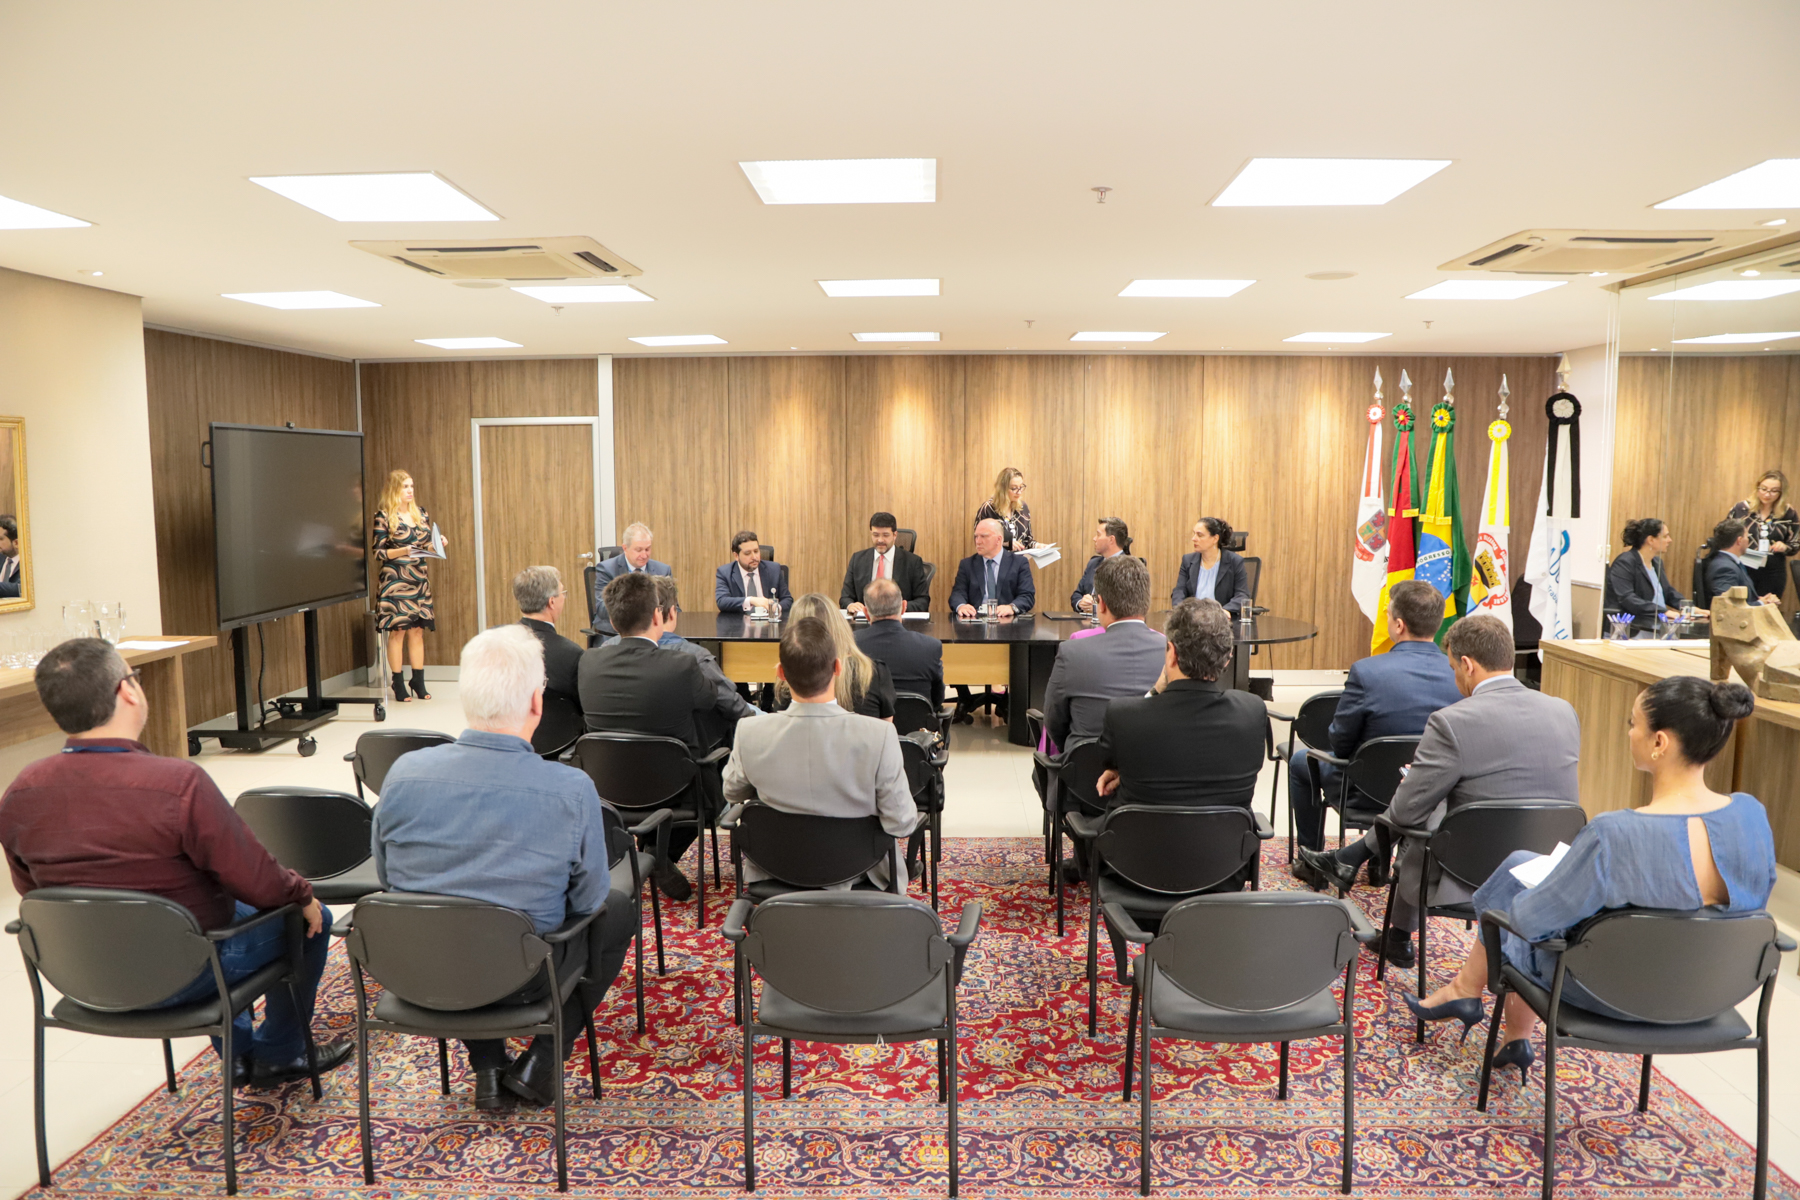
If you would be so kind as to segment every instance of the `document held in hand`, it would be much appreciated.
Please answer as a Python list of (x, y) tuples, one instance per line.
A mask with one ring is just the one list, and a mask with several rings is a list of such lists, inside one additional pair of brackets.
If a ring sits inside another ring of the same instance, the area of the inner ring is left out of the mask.
[(445, 552), (445, 541), (436, 522), (432, 522), (430, 548), (426, 550), (415, 549), (411, 555), (416, 558), (426, 558), (447, 559)]
[(1568, 844), (1559, 842), (1549, 855), (1540, 855), (1511, 869), (1512, 874), (1528, 888), (1533, 888), (1540, 884), (1562, 860), (1571, 848)]
[(1054, 543), (1041, 543), (1029, 549), (1024, 549), (1019, 552), (1031, 560), (1033, 565), (1041, 569), (1060, 561), (1061, 557), (1060, 551)]

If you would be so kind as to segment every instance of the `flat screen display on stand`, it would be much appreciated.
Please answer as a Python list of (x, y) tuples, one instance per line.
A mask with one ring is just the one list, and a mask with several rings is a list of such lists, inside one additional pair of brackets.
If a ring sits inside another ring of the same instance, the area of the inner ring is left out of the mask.
[(211, 464), (219, 628), (228, 629), (367, 596), (366, 541), (363, 495), (363, 441), (361, 433), (214, 423), (210, 428)]

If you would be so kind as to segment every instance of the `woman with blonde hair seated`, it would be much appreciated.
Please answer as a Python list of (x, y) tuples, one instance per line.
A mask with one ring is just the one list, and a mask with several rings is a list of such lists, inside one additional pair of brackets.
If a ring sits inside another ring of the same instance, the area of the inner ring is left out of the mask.
[[(819, 619), (830, 631), (843, 667), (836, 684), (836, 704), (846, 711), (893, 721), (896, 704), (896, 691), (886, 665), (870, 658), (858, 648), (850, 625), (833, 602), (820, 593), (807, 593), (795, 600), (787, 619), (790, 623), (810, 616)], [(776, 684), (776, 708), (785, 709), (792, 700), (786, 682)]]

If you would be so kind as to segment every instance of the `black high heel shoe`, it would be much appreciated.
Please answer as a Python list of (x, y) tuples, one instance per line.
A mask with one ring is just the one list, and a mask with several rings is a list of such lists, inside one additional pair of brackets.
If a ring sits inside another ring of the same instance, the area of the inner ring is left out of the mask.
[(1528, 1039), (1521, 1038), (1506, 1043), (1495, 1055), (1493, 1061), (1494, 1068), (1517, 1065), (1521, 1074), (1521, 1087), (1526, 1083), (1529, 1069), (1536, 1057)]
[(1426, 1006), (1413, 995), (1402, 993), (1402, 998), (1415, 1017), (1428, 1022), (1445, 1020), (1454, 1018), (1460, 1020), (1463, 1026), (1460, 1042), (1465, 1042), (1471, 1029), (1483, 1019), (1486, 1014), (1480, 998), (1467, 998), (1452, 1000), (1436, 1006)]
[(394, 695), (394, 699), (398, 702), (410, 702), (412, 698), (407, 691), (403, 675), (401, 671), (393, 671), (391, 685)]
[(432, 698), (426, 689), (423, 672), (421, 669), (413, 669), (410, 676), (409, 684), (412, 692), (421, 700), (428, 700)]

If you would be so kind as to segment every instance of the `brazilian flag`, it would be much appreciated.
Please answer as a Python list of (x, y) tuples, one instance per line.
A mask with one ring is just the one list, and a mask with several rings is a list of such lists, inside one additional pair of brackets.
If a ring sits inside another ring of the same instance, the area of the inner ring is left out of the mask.
[(1454, 448), (1455, 407), (1447, 397), (1434, 405), (1431, 412), (1432, 435), (1425, 503), (1420, 515), (1418, 557), (1414, 577), (1430, 583), (1445, 596), (1444, 618), (1437, 635), (1439, 643), (1450, 624), (1468, 612), (1472, 567), (1463, 531)]

